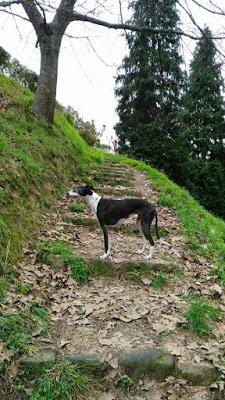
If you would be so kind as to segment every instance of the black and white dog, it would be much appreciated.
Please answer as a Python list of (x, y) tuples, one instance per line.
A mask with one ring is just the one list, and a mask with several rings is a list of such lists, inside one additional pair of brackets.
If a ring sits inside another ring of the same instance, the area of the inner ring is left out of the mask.
[(94, 213), (103, 231), (104, 237), (104, 243), (105, 253), (99, 258), (104, 259), (110, 255), (110, 252), (108, 236), (108, 226), (112, 225), (116, 225), (119, 221), (129, 217), (132, 214), (137, 214), (137, 223), (144, 240), (144, 244), (142, 249), (139, 254), (143, 253), (147, 245), (150, 249), (149, 253), (146, 258), (148, 259), (152, 258), (154, 242), (150, 232), (150, 226), (155, 216), (156, 221), (155, 224), (156, 228), (157, 238), (159, 239), (157, 220), (157, 213), (155, 207), (150, 203), (145, 200), (136, 198), (130, 198), (119, 200), (101, 197), (95, 192), (93, 186), (85, 185), (73, 189), (66, 194), (69, 196), (80, 196), (84, 197)]

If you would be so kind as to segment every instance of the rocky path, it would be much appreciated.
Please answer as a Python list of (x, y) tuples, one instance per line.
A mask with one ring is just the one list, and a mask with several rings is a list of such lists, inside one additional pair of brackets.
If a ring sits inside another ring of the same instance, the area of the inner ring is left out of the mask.
[[(218, 385), (210, 386), (198, 386), (198, 377), (194, 387), (192, 378), (169, 377), (159, 384), (146, 378), (139, 380), (135, 390), (124, 396), (110, 388), (110, 382), (118, 373), (118, 356), (132, 351), (150, 348), (163, 349), (175, 357), (181, 368), (189, 368), (194, 375), (194, 368), (199, 371), (207, 362), (218, 368), (222, 375), (225, 371), (221, 360), (225, 346), (224, 331), (225, 327), (224, 310), (224, 297), (214, 277), (210, 275), (211, 265), (202, 258), (187, 250), (184, 237), (180, 233), (179, 222), (175, 211), (158, 205), (157, 192), (151, 188), (151, 184), (144, 174), (130, 167), (107, 163), (97, 171), (91, 173), (97, 183), (96, 190), (101, 195), (118, 198), (136, 196), (148, 199), (157, 206), (159, 223), (165, 242), (157, 241), (153, 260), (148, 262), (137, 252), (142, 246), (142, 238), (136, 227), (135, 218), (131, 218), (119, 227), (110, 229), (111, 253), (109, 267), (113, 274), (91, 276), (85, 284), (78, 284), (71, 276), (69, 269), (60, 264), (60, 257), (52, 257), (52, 267), (36, 260), (36, 249), (30, 244), (25, 251), (25, 257), (20, 266), (20, 279), (32, 285), (32, 293), (28, 296), (19, 295), (19, 308), (34, 297), (48, 309), (51, 319), (51, 327), (45, 337), (37, 337), (37, 344), (40, 348), (48, 346), (54, 347), (62, 356), (85, 352), (98, 355), (112, 367), (108, 376), (109, 390), (101, 396), (101, 400), (120, 399), (152, 400), (163, 399), (220, 399)], [(75, 255), (86, 260), (94, 260), (103, 253), (103, 239), (101, 230), (86, 204), (83, 212), (76, 214), (68, 207), (75, 199), (64, 199), (56, 210), (45, 216), (46, 222), (39, 239), (62, 240), (71, 244)], [(186, 296), (190, 293), (202, 294), (216, 301), (222, 312), (219, 321), (214, 323), (214, 334), (210, 339), (199, 338), (185, 329)], [(153, 271), (142, 275), (138, 269), (138, 265), (143, 269), (143, 261), (145, 270)], [(157, 288), (157, 279), (163, 283), (162, 288)]]

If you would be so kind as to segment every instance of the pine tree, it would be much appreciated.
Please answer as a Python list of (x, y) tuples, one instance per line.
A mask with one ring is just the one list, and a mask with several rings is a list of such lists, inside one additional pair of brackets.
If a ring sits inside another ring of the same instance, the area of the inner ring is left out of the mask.
[(184, 110), (182, 114), (183, 124), (190, 154), (192, 158), (204, 160), (204, 159), (223, 160), (225, 155), (224, 151), (225, 127), (224, 119), (225, 115), (224, 103), (221, 91), (224, 86), (223, 80), (221, 74), (221, 65), (216, 58), (216, 49), (212, 37), (211, 31), (206, 27), (203, 32), (202, 36), (198, 43), (194, 52), (193, 59), (190, 65), (190, 74), (187, 92), (184, 98)]
[(222, 91), (224, 85), (221, 73), (221, 65), (217, 60), (216, 53), (216, 49), (213, 42), (211, 31), (206, 27), (203, 32), (202, 36), (196, 46), (190, 68), (190, 75), (188, 80), (187, 89), (183, 102), (184, 108), (180, 114), (181, 120), (181, 130), (185, 139), (188, 162), (185, 166), (186, 170), (184, 174), (183, 185), (187, 187), (192, 194), (208, 209), (220, 216), (225, 217), (225, 119), (225, 112)]
[[(116, 80), (116, 94), (118, 98), (118, 108), (119, 122), (115, 127), (119, 142), (119, 151), (128, 153), (138, 158), (143, 159), (173, 175), (174, 162), (177, 152), (175, 144), (178, 132), (176, 124), (176, 117), (179, 106), (180, 95), (183, 82), (183, 77), (180, 65), (182, 60), (179, 54), (179, 39), (177, 35), (167, 32), (155, 34), (133, 32), (126, 35), (129, 51), (129, 55), (125, 57)], [(136, 24), (142, 24), (164, 29), (168, 31), (177, 29), (179, 25), (179, 18), (176, 8), (176, 0), (160, 0), (156, 1), (136, 0), (129, 3), (133, 13), (132, 22)]]

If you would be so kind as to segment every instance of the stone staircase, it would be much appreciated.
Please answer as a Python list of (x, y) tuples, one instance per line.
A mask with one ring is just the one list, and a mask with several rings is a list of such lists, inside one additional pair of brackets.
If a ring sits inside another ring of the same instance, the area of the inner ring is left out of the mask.
[[(158, 208), (159, 224), (167, 235), (164, 242), (157, 241), (154, 259), (149, 262), (136, 252), (142, 247), (142, 238), (136, 227), (135, 216), (129, 219), (120, 227), (110, 229), (112, 255), (104, 264), (109, 273), (91, 276), (88, 282), (81, 285), (72, 279), (68, 269), (57, 271), (41, 263), (36, 262), (34, 271), (30, 279), (34, 288), (39, 288), (41, 275), (42, 296), (46, 299), (51, 317), (51, 327), (46, 337), (36, 340), (39, 350), (35, 357), (24, 358), (23, 363), (39, 363), (43, 358), (43, 350), (45, 362), (53, 362), (57, 359), (68, 358), (76, 363), (96, 363), (96, 368), (100, 367), (108, 383), (108, 389), (97, 400), (130, 399), (135, 400), (160, 399), (177, 400), (223, 399), (223, 390), (218, 383), (218, 371), (207, 357), (207, 345), (204, 349), (204, 340), (195, 338), (187, 331), (180, 329), (185, 323), (185, 295), (191, 287), (196, 287), (193, 267), (197, 268), (197, 260), (190, 264), (184, 238), (180, 234), (176, 211), (159, 206), (156, 193), (144, 174), (132, 168), (109, 161), (92, 172), (91, 177), (94, 181), (96, 190), (100, 195), (114, 198), (141, 197), (149, 199)], [(55, 214), (51, 216), (51, 224), (46, 226), (42, 236), (54, 240), (64, 240), (71, 244), (76, 255), (90, 262), (99, 258), (103, 251), (103, 239), (101, 230), (88, 207), (76, 215), (69, 208), (69, 204), (75, 200), (64, 199)], [(136, 385), (129, 393), (118, 392), (113, 384), (116, 377), (128, 375)], [(207, 282), (208, 267), (199, 272), (198, 281), (203, 285)], [(154, 287), (152, 283), (158, 275), (166, 281), (161, 290)], [(21, 277), (27, 277), (28, 266), (24, 262)]]

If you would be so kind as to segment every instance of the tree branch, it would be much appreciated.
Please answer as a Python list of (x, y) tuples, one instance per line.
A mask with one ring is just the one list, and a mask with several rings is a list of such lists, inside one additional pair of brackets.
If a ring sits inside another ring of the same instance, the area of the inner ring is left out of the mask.
[(0, 12), (3, 12), (12, 16), (14, 16), (23, 20), (31, 23), (31, 22), (28, 18), (24, 17), (23, 16), (18, 14), (11, 11), (6, 10), (4, 9), (0, 9)]
[(13, 1), (6, 1), (0, 2), (0, 7), (8, 7), (15, 4), (21, 4), (21, 1), (20, 0), (16, 1), (17, 0)]
[(40, 38), (39, 37), (41, 33), (41, 27), (44, 21), (44, 20), (36, 5), (35, 6), (35, 2), (31, 0), (21, 0), (21, 3), (30, 21), (33, 25), (38, 38)]
[[(112, 23), (102, 20), (94, 18), (90, 16), (79, 13), (74, 12), (71, 16), (71, 14), (67, 14), (67, 18), (71, 21), (78, 21), (87, 22), (112, 29), (124, 29), (132, 31), (144, 32), (148, 32), (153, 34), (156, 33), (173, 33), (179, 36), (183, 36), (188, 37), (194, 40), (199, 40), (200, 38), (199, 36), (195, 36), (180, 30), (176, 30), (160, 29), (154, 28), (147, 26), (138, 26), (121, 23), (120, 24)], [(225, 37), (218, 37), (215, 39), (222, 39)]]
[(225, 16), (225, 12), (221, 11), (216, 11), (205, 6), (201, 4), (196, 0), (190, 0), (199, 7), (213, 14)]
[[(177, 2), (179, 5), (185, 12), (189, 17), (192, 22), (198, 29), (201, 33), (203, 37), (207, 40), (208, 40), (206, 35), (205, 34), (204, 30), (198, 25), (193, 16), (188, 7), (188, 5), (186, 9), (180, 2), (180, 0), (177, 0)], [(213, 42), (213, 46), (218, 53), (224, 58), (224, 54), (216, 47), (214, 43)], [(218, 39), (218, 37), (214, 37), (212, 36), (213, 39)], [(224, 37), (219, 37), (219, 39), (224, 39)], [(186, 0), (185, 0), (186, 4), (187, 6), (187, 4)]]
[(58, 27), (56, 28), (60, 31), (63, 35), (70, 21), (66, 16), (72, 14), (73, 14), (73, 9), (75, 4), (77, 0), (61, 0), (61, 2), (56, 11), (56, 13), (51, 24)]

